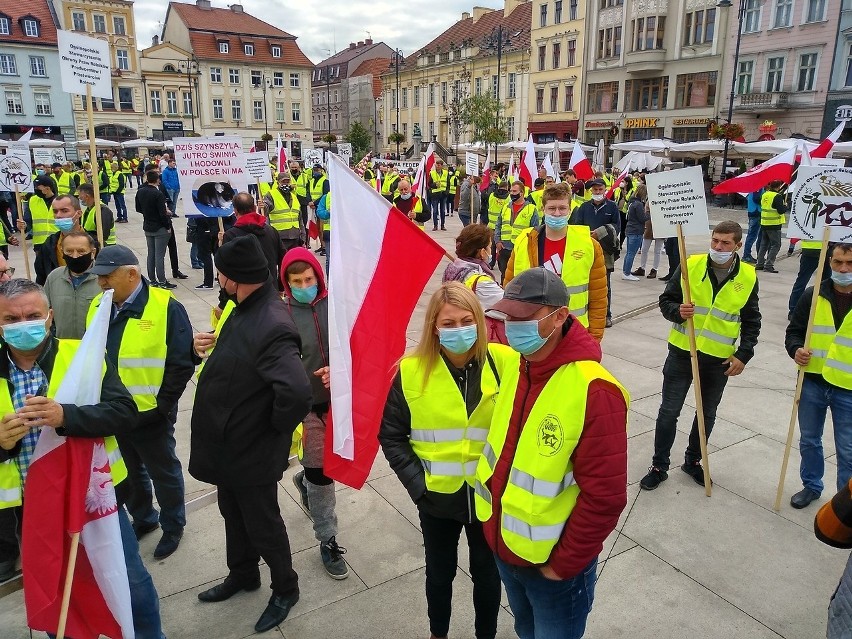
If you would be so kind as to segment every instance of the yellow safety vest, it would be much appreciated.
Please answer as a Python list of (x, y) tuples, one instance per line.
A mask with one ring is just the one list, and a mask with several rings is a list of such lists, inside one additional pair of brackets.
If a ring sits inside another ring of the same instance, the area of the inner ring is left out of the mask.
[(59, 230), (54, 221), (54, 215), (52, 210), (41, 196), (37, 195), (33, 195), (29, 200), (29, 207), (32, 220), (32, 242), (34, 246), (38, 246), (44, 243), (49, 235), (55, 233)]
[[(140, 319), (129, 318), (126, 323), (118, 353), (118, 372), (122, 381), (132, 396), (140, 412), (151, 410), (157, 407), (157, 395), (163, 380), (167, 351), (166, 335), (167, 331), (167, 310), (169, 301), (172, 297), (170, 291), (148, 286), (149, 298)], [(87, 318), (87, 328), (102, 300), (102, 294), (94, 298), (90, 306)]]
[(457, 191), (459, 182), (458, 174), (454, 173), (449, 179), (448, 186), (449, 194), (454, 196)]
[[(589, 281), (594, 261), (594, 246), (587, 227), (579, 226), (567, 226), (567, 231), (565, 252), (562, 265), (561, 278), (565, 284), (569, 295), (568, 306), (570, 313), (574, 315), (584, 327), (588, 327)], [(513, 251), (515, 256), (514, 269), (515, 276), (532, 267), (529, 258), (529, 243), (532, 229), (525, 229), (518, 236), (515, 242)]]
[(324, 174), (320, 178), (315, 180), (311, 177), (308, 183), (309, 190), (310, 194), (310, 199), (315, 202), (323, 195), (323, 185), (327, 182), (327, 178)]
[[(411, 414), (411, 431), (410, 440), (412, 449), (423, 465), (427, 490), (448, 494), (456, 493), (467, 482), (472, 487), (478, 459), (484, 447), (492, 419), (499, 383), (489, 362), (483, 364), (480, 385), (483, 398), (468, 418), (465, 400), (447, 367), (439, 356), (428, 378), (424, 378), (424, 365), (418, 356), (407, 356), (400, 363), (401, 386)], [(502, 371), (502, 361), (514, 357), (516, 369), (520, 355), (504, 345), (488, 344), (492, 359), (501, 361), (497, 368)]]
[[(14, 459), (0, 463), (0, 509), (18, 506), (22, 505), (22, 479)], [(66, 339), (60, 339), (57, 345), (57, 352), (47, 391), (47, 397), (54, 398), (57, 390), (66, 373), (71, 362), (80, 344), (80, 340)], [(114, 436), (106, 436), (103, 441), (110, 464), (110, 468), (113, 484), (117, 485), (127, 477), (127, 470)], [(6, 379), (0, 385), (0, 416), (11, 414), (15, 411)], [(105, 364), (102, 371), (106, 371)]]
[(785, 216), (779, 213), (772, 205), (775, 198), (778, 194), (771, 191), (766, 191), (761, 197), (761, 213), (760, 222), (762, 226), (782, 225), (785, 221)]
[(268, 194), (269, 194), (273, 187), (272, 183), (264, 182), (259, 182), (258, 187), (259, 193), (261, 198), (264, 198)]
[[(218, 320), (211, 309), (211, 324), (214, 329), (214, 336), (218, 339), (225, 322), (236, 307), (236, 305), (233, 301), (228, 300)], [(215, 342), (214, 345), (211, 349), (207, 351), (207, 357), (203, 359), (197, 370), (196, 379), (199, 379), (204, 368), (205, 364), (215, 347)]]
[(821, 249), (822, 242), (819, 240), (800, 240), (799, 244), (802, 250), (809, 249), (817, 249), (817, 250)]
[[(91, 233), (96, 233), (97, 229), (95, 212), (95, 206), (92, 206), (83, 212), (83, 229)], [(109, 230), (108, 236), (104, 241), (104, 245), (116, 245), (116, 240), (115, 225)]]
[(55, 178), (57, 186), (57, 195), (66, 195), (71, 193), (75, 190), (75, 186), (72, 173), (63, 170), (58, 178)]
[[(725, 281), (714, 299), (712, 285), (707, 271), (709, 258), (707, 254), (690, 256), (687, 261), (687, 266), (692, 297), (695, 307), (694, 322), (697, 350), (711, 356), (722, 358), (726, 358), (734, 354), (740, 333), (740, 311), (746, 303), (756, 283), (756, 272), (753, 266), (740, 261), (738, 273)], [(685, 351), (691, 350), (685, 323), (673, 323), (668, 342)]]
[(511, 202), (508, 196), (502, 199), (497, 197), (494, 193), (490, 193), (488, 200), (488, 227), (495, 231), (498, 218), (507, 202)]
[(122, 160), (120, 164), (120, 168), (121, 172), (125, 175), (125, 178), (131, 175), (132, 171), (132, 167), (130, 162), (126, 160)]
[(292, 183), (295, 191), (298, 196), (304, 198), (308, 196), (307, 186), (309, 174), (301, 170), (298, 176), (299, 177), (291, 176)]
[(74, 173), (78, 176), (78, 182), (80, 185), (88, 183), (87, 182), (87, 178), (85, 170), (81, 170)]
[(115, 172), (110, 175), (109, 180), (109, 187), (110, 193), (116, 194), (124, 194), (126, 186), (126, 180), (123, 186), (120, 186), (119, 176), (122, 175), (121, 172)]
[[(501, 536), (508, 549), (518, 556), (534, 564), (546, 564), (570, 516), (581, 490), (574, 480), (572, 456), (583, 431), (589, 385), (600, 378), (617, 386), (629, 407), (629, 392), (596, 361), (578, 361), (561, 366), (546, 384), (522, 427), (505, 490), (500, 499), (501, 520), (500, 525)], [(501, 455), (507, 436), (520, 374), (519, 366), (503, 368), (502, 392), (498, 395), (486, 444), (477, 466), (474, 490), (474, 497), (477, 519), (487, 521), (493, 514), (492, 497), (487, 484)]]
[(441, 173), (433, 169), (430, 174), (433, 186), (429, 191), (433, 194), (437, 194), (445, 192), (448, 187), (447, 180), (448, 182), (448, 172), (445, 168)]
[(381, 194), (384, 196), (389, 196), (393, 193), (395, 194), (397, 186), (400, 180), (400, 175), (396, 172), (384, 174), (381, 185)]
[(502, 212), (500, 235), (500, 241), (505, 242), (514, 242), (524, 229), (530, 228), (533, 216), (537, 213), (535, 205), (527, 202), (518, 213), (513, 222), (511, 217), (512, 211), (512, 201), (508, 202)]
[[(806, 372), (821, 374), (826, 381), (834, 385), (847, 390), (852, 390), (852, 314), (847, 314), (838, 331), (835, 327), (834, 318), (830, 303), (826, 298), (819, 296), (817, 302), (816, 311), (810, 346), (812, 353)], [(818, 285), (814, 290), (814, 294), (818, 294)]]
[(539, 212), (543, 211), (543, 199), (544, 189), (539, 189), (541, 190), (532, 191), (530, 196), (534, 204)]
[(99, 194), (107, 194), (111, 193), (111, 185), (112, 181), (111, 176), (112, 175), (110, 171), (101, 170), (98, 174), (99, 188)]
[[(413, 206), (411, 210), (416, 216), (423, 211), (423, 202), (421, 198), (417, 196), (413, 195), (417, 199)], [(422, 229), (424, 228), (424, 224), (418, 222), (414, 219), (411, 220)], [(398, 207), (399, 195), (393, 199), (393, 204)]]
[(279, 231), (283, 231), (299, 227), (301, 206), (297, 196), (291, 192), (291, 202), (289, 205), (284, 196), (276, 186), (269, 191), (274, 203), (274, 209), (268, 212), (270, 224), (273, 228)]

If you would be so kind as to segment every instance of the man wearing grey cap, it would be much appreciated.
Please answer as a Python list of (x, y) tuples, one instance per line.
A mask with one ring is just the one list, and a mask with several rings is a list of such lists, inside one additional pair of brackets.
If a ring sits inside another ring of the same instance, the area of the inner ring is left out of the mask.
[(504, 313), (508, 344), (521, 354), (520, 367), (500, 371), (502, 382), (485, 448), (478, 462), (474, 490), (477, 517), (484, 522), (485, 536), (494, 553), (515, 621), (515, 631), (521, 639), (549, 636), (571, 639), (582, 638), (593, 598), (598, 556), (626, 504), (627, 468), (627, 443), (626, 426), (629, 395), (622, 385), (600, 365), (601, 348), (587, 330), (568, 313), (568, 291), (560, 278), (544, 268), (532, 268), (521, 273), (506, 286), (504, 298), (490, 310)]

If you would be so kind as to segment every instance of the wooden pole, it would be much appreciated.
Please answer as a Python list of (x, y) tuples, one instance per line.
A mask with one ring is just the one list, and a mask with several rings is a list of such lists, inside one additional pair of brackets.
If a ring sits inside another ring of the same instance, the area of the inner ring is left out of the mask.
[[(687, 331), (690, 347), (690, 353), (696, 409), (696, 415), (698, 427), (706, 497), (710, 497), (712, 492), (709, 467), (709, 460), (707, 452), (707, 441), (699, 373), (698, 355), (695, 334), (694, 321), (691, 316), (687, 321)], [(680, 259), (684, 304), (692, 304), (684, 236), (681, 224), (677, 224), (677, 235)]]
[[(804, 367), (798, 366), (797, 382), (793, 401), (787, 436), (775, 501), (773, 507), (776, 512), (780, 510), (786, 475), (798, 414), (804, 377)], [(830, 227), (826, 224), (824, 229), (818, 265), (816, 270), (813, 294), (810, 306), (808, 320), (803, 348), (809, 350), (822, 273), (827, 255), (830, 232)]]
[[(20, 235), (20, 245), (22, 249), (27, 279), (32, 280), (30, 260), (28, 253), (28, 246), (26, 238), (26, 232), (22, 232)], [(17, 184), (15, 187), (15, 193), (16, 203), (19, 219), (20, 220), (24, 219), (23, 215), (22, 198)]]
[(100, 248), (104, 248), (103, 225), (101, 211), (101, 203), (99, 189), (99, 174), (96, 156), (96, 148), (93, 115), (93, 108), (91, 90), (91, 86), (87, 83), (86, 92), (90, 161), (92, 168), (92, 182), (94, 193), (94, 201), (97, 240)]
[(65, 580), (60, 613), (56, 635), (57, 639), (64, 639), (68, 613), (72, 585), (78, 551), (80, 534), (78, 531), (72, 534)]

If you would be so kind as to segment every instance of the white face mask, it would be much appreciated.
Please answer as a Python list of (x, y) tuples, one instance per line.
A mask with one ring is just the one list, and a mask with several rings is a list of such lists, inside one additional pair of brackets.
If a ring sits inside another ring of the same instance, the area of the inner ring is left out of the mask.
[(600, 202), (604, 200), (604, 194), (594, 194), (593, 193), (592, 198), (595, 202)]
[(709, 252), (709, 257), (715, 264), (722, 265), (730, 261), (734, 253), (730, 251), (727, 252), (717, 251), (711, 248)]

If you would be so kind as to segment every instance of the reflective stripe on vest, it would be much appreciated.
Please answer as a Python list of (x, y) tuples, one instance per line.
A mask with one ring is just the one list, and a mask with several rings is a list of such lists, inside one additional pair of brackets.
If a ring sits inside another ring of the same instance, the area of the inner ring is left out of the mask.
[(435, 194), (442, 193), (447, 190), (448, 172), (445, 168), (441, 173), (433, 169), (430, 172), (430, 176), (433, 185), (429, 192)]
[(54, 221), (54, 215), (52, 210), (47, 204), (44, 199), (37, 195), (33, 195), (29, 200), (29, 207), (32, 220), (32, 241), (33, 245), (38, 246), (45, 242), (48, 236), (55, 233), (59, 230)]
[(498, 219), (506, 203), (510, 201), (508, 197), (504, 198), (498, 198), (494, 193), (490, 193), (488, 201), (488, 227), (495, 231)]
[(783, 224), (785, 220), (785, 216), (779, 213), (773, 206), (773, 201), (778, 194), (771, 191), (766, 191), (761, 198), (761, 211), (760, 222), (762, 226), (770, 226)]
[(268, 192), (274, 203), (274, 209), (268, 212), (270, 224), (273, 228), (279, 231), (287, 230), (299, 227), (301, 207), (297, 196), (293, 193), (290, 194), (292, 203), (288, 204), (284, 196), (277, 187), (272, 189)]
[[(83, 229), (91, 233), (96, 233), (97, 229), (96, 224), (96, 219), (94, 214), (95, 210), (95, 205), (85, 211), (83, 215)], [(104, 241), (104, 245), (112, 245), (116, 244), (115, 226), (113, 226), (109, 231), (108, 237)]]
[[(561, 277), (566, 286), (569, 297), (568, 307), (571, 314), (575, 315), (584, 327), (588, 327), (589, 282), (594, 260), (594, 247), (587, 226), (567, 226), (567, 231), (565, 252), (563, 257)], [(515, 276), (531, 267), (529, 255), (529, 243), (533, 229), (526, 229), (520, 232), (514, 244), (514, 272)]]
[(799, 244), (801, 249), (805, 250), (806, 249), (813, 249), (820, 250), (822, 243), (820, 240), (801, 240)]
[[(688, 258), (687, 266), (695, 311), (694, 322), (697, 349), (705, 354), (722, 358), (726, 358), (734, 354), (740, 331), (740, 311), (746, 303), (756, 283), (756, 273), (753, 266), (740, 261), (737, 276), (730, 277), (725, 281), (714, 299), (712, 284), (707, 270), (708, 262), (708, 255), (694, 255)], [(669, 343), (688, 352), (690, 347), (685, 323), (673, 323), (669, 336)]]
[(511, 201), (503, 208), (501, 215), (501, 227), (499, 235), (502, 242), (514, 242), (523, 230), (530, 228), (533, 216), (537, 213), (535, 206), (529, 203), (525, 203), (512, 221), (512, 215), (513, 209)]
[(847, 390), (852, 390), (852, 314), (847, 314), (839, 329), (835, 330), (834, 318), (830, 302), (820, 294), (817, 301), (810, 346), (812, 353), (808, 366), (803, 370), (813, 373), (821, 374), (826, 381), (834, 385)]

